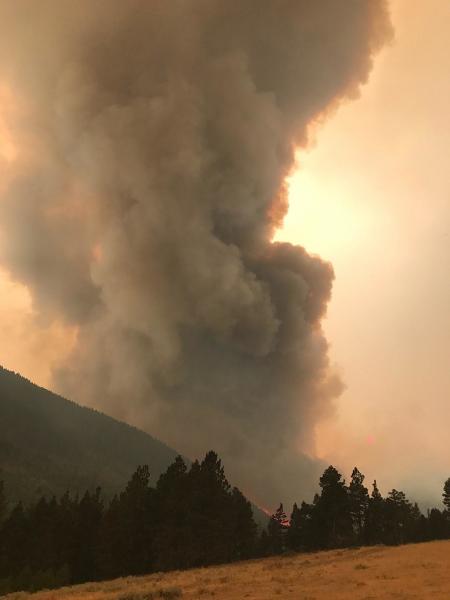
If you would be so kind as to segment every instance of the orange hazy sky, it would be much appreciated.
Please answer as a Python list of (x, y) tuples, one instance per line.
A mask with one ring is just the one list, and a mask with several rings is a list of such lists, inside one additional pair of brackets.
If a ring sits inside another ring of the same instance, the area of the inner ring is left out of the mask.
[(337, 462), (348, 472), (356, 462), (369, 477), (379, 477), (382, 488), (403, 486), (413, 492), (418, 472), (428, 483), (430, 501), (439, 499), (444, 478), (450, 474), (450, 195), (449, 157), (450, 153), (450, 3), (446, 0), (397, 0), (391, 4), (396, 40), (377, 58), (373, 73), (359, 100), (343, 105), (334, 117), (315, 132), (315, 143), (309, 151), (299, 155), (299, 170), (290, 181), (290, 213), (278, 238), (299, 243), (332, 262), (337, 276), (325, 326), (333, 360), (347, 387), (330, 418), (317, 429), (317, 454), (327, 460)]
[[(428, 483), (429, 495), (420, 492), (423, 501), (437, 502), (444, 478), (450, 475), (449, 423), (450, 419), (450, 181), (448, 166), (450, 151), (450, 3), (446, 0), (394, 0), (391, 5), (396, 39), (377, 59), (369, 84), (363, 88), (360, 99), (344, 104), (327, 122), (316, 129), (310, 150), (299, 153), (299, 170), (290, 179), (290, 211), (278, 238), (302, 245), (332, 262), (336, 273), (333, 297), (324, 326), (331, 345), (331, 358), (347, 386), (331, 415), (317, 429), (317, 455), (349, 472), (356, 462), (369, 479), (378, 478), (383, 491), (396, 485), (414, 494), (418, 471)], [(51, 366), (70, 350), (77, 334), (60, 323), (36, 323), (27, 289), (11, 280), (6, 271), (0, 271), (0, 364), (22, 373), (38, 383), (51, 387)], [(8, 111), (14, 111), (7, 89), (0, 89), (0, 180), (14, 154), (13, 137), (7, 126)]]

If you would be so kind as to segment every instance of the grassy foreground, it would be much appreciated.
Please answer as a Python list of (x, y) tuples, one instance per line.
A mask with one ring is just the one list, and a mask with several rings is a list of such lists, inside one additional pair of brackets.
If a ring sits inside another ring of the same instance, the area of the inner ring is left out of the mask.
[(206, 599), (213, 596), (215, 600), (240, 600), (245, 598), (254, 600), (291, 599), (295, 600), (402, 599), (417, 599), (450, 600), (450, 540), (396, 547), (369, 547), (271, 558), (244, 562), (230, 565), (166, 573), (159, 573), (144, 577), (124, 578), (106, 582), (88, 584), (32, 594), (16, 593), (5, 596), (8, 600), (109, 600)]

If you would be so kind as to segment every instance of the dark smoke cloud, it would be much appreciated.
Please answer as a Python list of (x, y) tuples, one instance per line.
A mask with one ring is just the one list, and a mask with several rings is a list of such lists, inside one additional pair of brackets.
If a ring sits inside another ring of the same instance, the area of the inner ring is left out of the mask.
[(212, 447), (220, 453), (232, 478), (257, 499), (269, 503), (309, 494), (320, 464), (306, 456), (313, 446), (313, 427), (342, 386), (329, 370), (327, 347), (320, 325), (331, 292), (332, 266), (297, 246), (270, 242), (287, 209), (284, 180), (293, 167), (296, 147), (307, 142), (308, 125), (343, 98), (355, 96), (370, 72), (372, 57), (391, 33), (383, 0), (170, 0), (101, 0), (74, 2), (55, 0), (17, 0), (0, 3), (1, 73), (24, 105), (14, 131), (22, 152), (9, 170), (10, 180), (0, 204), (2, 230), (1, 259), (13, 275), (29, 287), (37, 313), (47, 320), (60, 319), (79, 327), (76, 349), (55, 375), (55, 385), (68, 396), (141, 426), (193, 457)]

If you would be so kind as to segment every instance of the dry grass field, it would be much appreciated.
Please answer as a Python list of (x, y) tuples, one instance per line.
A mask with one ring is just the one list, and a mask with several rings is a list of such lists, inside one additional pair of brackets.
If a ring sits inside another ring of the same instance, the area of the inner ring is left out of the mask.
[(119, 579), (107, 582), (88, 584), (33, 594), (17, 593), (4, 596), (9, 600), (172, 600), (176, 599), (253, 600), (291, 599), (300, 600), (340, 600), (417, 599), (450, 600), (450, 541), (443, 541), (397, 547), (374, 547), (296, 555), (257, 560), (224, 566), (205, 568), (181, 572), (159, 573), (144, 577)]

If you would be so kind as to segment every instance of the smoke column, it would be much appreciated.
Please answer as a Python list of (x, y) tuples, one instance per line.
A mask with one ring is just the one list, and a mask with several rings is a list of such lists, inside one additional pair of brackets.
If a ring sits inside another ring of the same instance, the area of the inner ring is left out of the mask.
[(77, 342), (72, 354), (54, 373), (55, 387), (68, 396), (144, 428), (190, 457), (214, 447), (223, 459), (230, 478), (256, 499), (268, 505), (308, 495), (321, 467), (312, 457), (314, 425), (342, 388), (339, 379), (331, 373), (321, 323), (331, 292), (332, 266), (298, 246), (270, 241), (287, 209), (285, 179), (294, 166), (296, 148), (307, 143), (308, 126), (345, 98), (354, 97), (370, 72), (372, 57), (392, 33), (383, 0), (245, 0), (102, 0), (71, 2), (56, 0), (13, 0), (0, 3), (0, 79), (8, 84), (19, 105), (13, 128), (18, 151), (14, 161), (2, 166), (0, 259), (15, 279), (28, 285), (40, 322), (61, 320), (77, 329)]

